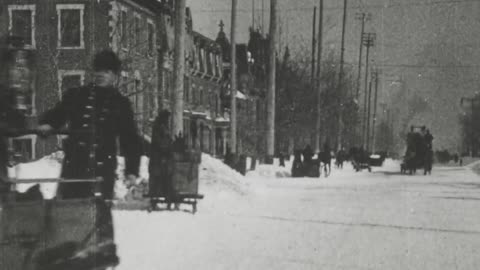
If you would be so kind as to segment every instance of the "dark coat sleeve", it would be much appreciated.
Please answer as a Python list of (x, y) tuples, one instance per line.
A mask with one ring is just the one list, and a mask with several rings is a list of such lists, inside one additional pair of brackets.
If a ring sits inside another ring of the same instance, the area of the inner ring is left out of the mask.
[(120, 153), (124, 156), (125, 160), (125, 175), (132, 174), (138, 176), (139, 170), (140, 160), (142, 148), (142, 144), (137, 130), (133, 112), (130, 102), (127, 98), (121, 96), (120, 101), (121, 104), (120, 109), (119, 127)]
[(62, 127), (66, 122), (68, 118), (69, 112), (73, 105), (75, 97), (79, 90), (75, 88), (67, 90), (63, 96), (62, 100), (57, 103), (53, 108), (45, 112), (40, 119), (39, 124), (47, 124), (51, 125), (54, 129), (58, 129)]

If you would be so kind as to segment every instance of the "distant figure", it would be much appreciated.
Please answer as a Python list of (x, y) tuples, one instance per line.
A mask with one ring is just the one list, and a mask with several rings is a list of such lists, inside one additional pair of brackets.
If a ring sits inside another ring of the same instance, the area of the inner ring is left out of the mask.
[(337, 168), (343, 169), (343, 164), (345, 160), (346, 156), (346, 153), (343, 148), (337, 152), (336, 157), (336, 164)]
[(432, 143), (434, 138), (433, 137), (430, 133), (431, 132), (427, 129), (425, 134), (424, 135), (424, 140), (426, 147), (426, 148), (431, 150), (432, 148)]
[(299, 150), (295, 150), (294, 153), (294, 159), (292, 163), (292, 167), (291, 172), (292, 177), (299, 177), (303, 176), (303, 174), (302, 169), (303, 171), (303, 165), (301, 157), (301, 151)]
[(309, 163), (311, 162), (314, 155), (314, 153), (310, 145), (307, 145), (303, 151), (303, 159), (304, 163)]
[(279, 155), (279, 166), (281, 167), (285, 167), (285, 156), (283, 152), (280, 152)]
[(325, 142), (323, 149), (323, 151), (318, 154), (319, 159), (324, 165), (325, 178), (326, 177), (328, 177), (331, 171), (331, 160), (332, 156), (331, 153), (331, 149), (328, 142)]

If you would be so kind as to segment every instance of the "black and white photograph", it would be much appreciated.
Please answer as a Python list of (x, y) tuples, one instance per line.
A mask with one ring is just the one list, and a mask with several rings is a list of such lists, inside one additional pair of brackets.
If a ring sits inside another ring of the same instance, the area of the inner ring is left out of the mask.
[(0, 0), (0, 270), (284, 270), (476, 270), (480, 269), (480, 0)]

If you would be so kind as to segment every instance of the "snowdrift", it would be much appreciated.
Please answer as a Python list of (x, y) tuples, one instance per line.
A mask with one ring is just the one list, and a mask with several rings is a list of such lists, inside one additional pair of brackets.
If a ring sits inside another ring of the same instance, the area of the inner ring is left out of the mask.
[[(214, 158), (207, 154), (202, 154), (202, 162), (200, 165), (199, 184), (200, 193), (207, 194), (216, 194), (220, 196), (224, 196), (228, 194), (233, 194), (242, 196), (250, 193), (250, 188), (244, 176), (229, 167), (220, 160)], [(16, 166), (9, 168), (9, 177), (14, 177), (18, 179), (45, 178), (56, 178), (60, 177), (62, 164), (61, 164), (64, 156), (63, 152), (57, 152), (33, 162), (16, 164)], [(124, 171), (125, 165), (123, 157), (117, 157), (118, 164), (116, 172), (118, 179), (115, 186), (116, 199), (122, 200), (131, 199), (130, 190), (124, 185)], [(136, 183), (136, 188), (144, 190), (148, 185), (148, 177), (149, 179), (148, 168), (149, 160), (147, 156), (142, 156), (140, 165), (139, 176)], [(40, 188), (44, 198), (53, 198), (57, 190), (57, 184), (51, 183), (46, 184), (42, 184)], [(35, 184), (21, 184), (17, 186), (17, 191), (24, 193)]]
[(224, 192), (228, 192), (233, 193), (239, 195), (245, 195), (250, 193), (250, 186), (247, 182), (245, 177), (222, 162), (221, 160), (214, 158), (207, 154), (202, 154), (202, 161), (200, 165), (200, 172), (199, 177), (200, 189), (201, 193), (204, 189), (205, 191)]

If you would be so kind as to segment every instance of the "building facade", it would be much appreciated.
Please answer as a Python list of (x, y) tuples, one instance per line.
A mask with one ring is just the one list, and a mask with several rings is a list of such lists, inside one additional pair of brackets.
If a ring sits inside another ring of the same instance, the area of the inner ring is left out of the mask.
[[(151, 140), (151, 123), (160, 109), (171, 110), (173, 93), (174, 7), (173, 1), (127, 0), (53, 0), (49, 1), (31, 0), (6, 0), (1, 3), (0, 14), (0, 46), (5, 51), (19, 49), (27, 51), (34, 59), (32, 66), (34, 73), (32, 77), (27, 105), (28, 127), (34, 127), (42, 113), (62, 98), (62, 94), (66, 89), (86, 84), (91, 80), (92, 72), (91, 64), (94, 54), (100, 50), (109, 48), (116, 52), (122, 61), (122, 68), (118, 86), (121, 92), (131, 100), (138, 128), (146, 143)], [(186, 64), (185, 84), (184, 131), (188, 146), (215, 155), (224, 155), (227, 141), (229, 121), (221, 102), (224, 67), (222, 52), (219, 45), (212, 40), (194, 31), (191, 13), (187, 7)], [(61, 147), (64, 137), (59, 137), (47, 140), (40, 140), (35, 134), (11, 139), (12, 152), (23, 155), (25, 160), (36, 159)], [(23, 41), (13, 48), (11, 36)]]
[[(88, 83), (91, 79), (92, 69), (91, 64), (94, 54), (100, 50), (110, 48), (117, 52), (123, 63), (119, 87), (124, 95), (128, 96), (132, 102), (138, 126), (143, 135), (149, 134), (150, 121), (158, 110), (160, 102), (158, 98), (159, 80), (158, 66), (162, 41), (163, 21), (161, 15), (165, 5), (159, 2), (142, 0), (100, 0), (96, 1), (84, 0), (4, 0), (0, 9), (0, 33), (1, 47), (4, 52), (15, 49), (27, 50), (33, 59), (32, 64), (33, 75), (31, 81), (27, 109), (28, 127), (35, 126), (41, 114), (62, 98), (62, 94), (66, 89)], [(61, 137), (50, 140), (40, 140), (34, 135), (11, 139), (12, 150), (23, 154), (27, 160), (38, 158), (53, 151), (63, 143)], [(12, 48), (11, 36), (20, 41)]]

